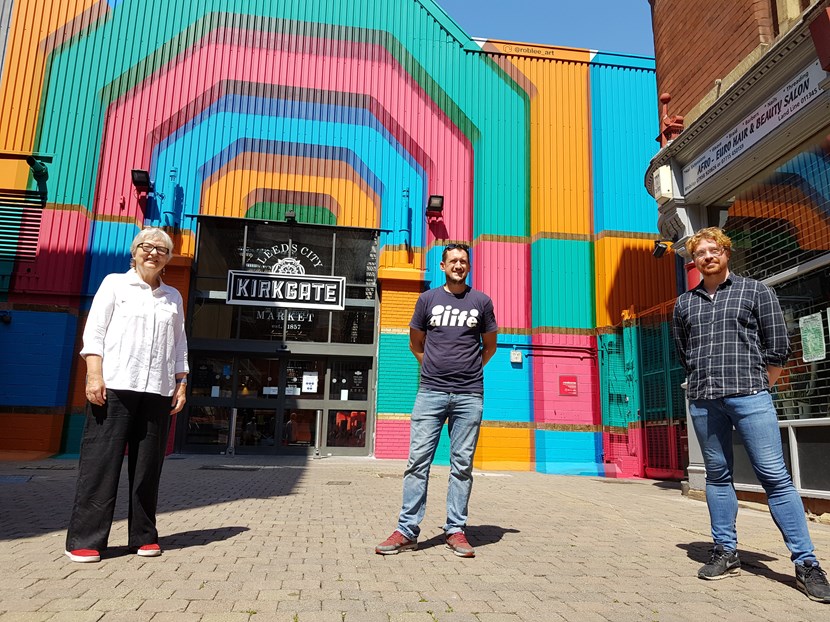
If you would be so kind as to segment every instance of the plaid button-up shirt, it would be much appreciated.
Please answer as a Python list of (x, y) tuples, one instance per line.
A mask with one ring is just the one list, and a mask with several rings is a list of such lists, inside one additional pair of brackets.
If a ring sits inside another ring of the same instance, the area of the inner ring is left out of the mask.
[(690, 399), (714, 399), (728, 396), (749, 395), (769, 388), (767, 365), (784, 367), (790, 353), (790, 345), (785, 322), (778, 300), (771, 289), (758, 281), (731, 274), (718, 288), (714, 298), (710, 298), (702, 284), (678, 297), (673, 316), (673, 330), (674, 338), (688, 381), (687, 394)]

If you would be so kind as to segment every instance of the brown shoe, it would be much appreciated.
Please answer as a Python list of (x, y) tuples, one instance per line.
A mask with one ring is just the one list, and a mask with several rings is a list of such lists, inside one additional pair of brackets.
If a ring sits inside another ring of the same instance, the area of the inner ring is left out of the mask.
[(446, 536), (446, 546), (457, 556), (467, 558), (475, 557), (475, 551), (466, 538), (464, 532), (457, 532)]
[(417, 550), (417, 541), (409, 539), (400, 532), (396, 530), (383, 542), (376, 546), (375, 550), (376, 554), (387, 555), (393, 555), (402, 551), (413, 550)]

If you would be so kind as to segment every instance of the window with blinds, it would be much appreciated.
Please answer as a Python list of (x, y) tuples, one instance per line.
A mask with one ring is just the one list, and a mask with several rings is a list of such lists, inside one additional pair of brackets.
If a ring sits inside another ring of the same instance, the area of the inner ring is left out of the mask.
[(34, 261), (36, 257), (41, 221), (46, 199), (44, 194), (38, 191), (6, 189), (0, 189), (0, 260), (25, 261)]

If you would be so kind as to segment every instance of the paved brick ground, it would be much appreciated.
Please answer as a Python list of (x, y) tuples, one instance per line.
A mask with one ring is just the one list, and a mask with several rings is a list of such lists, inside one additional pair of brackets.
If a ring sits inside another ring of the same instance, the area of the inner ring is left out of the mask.
[[(741, 508), (738, 519), (744, 572), (740, 577), (716, 582), (699, 581), (695, 575), (709, 548), (706, 504), (683, 496), (675, 485), (651, 481), (627, 481), (521, 473), (478, 473), (475, 484), (467, 534), (479, 553), (475, 559), (456, 558), (444, 547), (441, 535), (447, 468), (433, 468), (431, 498), (418, 551), (394, 556), (375, 556), (373, 546), (392, 532), (400, 502), (402, 462), (339, 458), (318, 460), (207, 456), (174, 456), (165, 463), (158, 519), (164, 556), (147, 560), (127, 553), (124, 494), (119, 501), (109, 550), (100, 564), (75, 564), (63, 557), (64, 540), (76, 475), (74, 461), (0, 462), (0, 620), (69, 621), (411, 622), (636, 621), (768, 620), (777, 622), (830, 619), (830, 605), (813, 604), (796, 590), (787, 552), (767, 512)], [(819, 552), (830, 567), (830, 525), (809, 524)]]

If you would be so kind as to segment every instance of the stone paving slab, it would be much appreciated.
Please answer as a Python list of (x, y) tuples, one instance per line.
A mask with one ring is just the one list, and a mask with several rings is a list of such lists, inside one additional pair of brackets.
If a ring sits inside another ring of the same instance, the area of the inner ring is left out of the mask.
[[(402, 462), (360, 458), (173, 456), (164, 464), (158, 521), (163, 556), (142, 559), (126, 551), (126, 474), (124, 469), (110, 544), (100, 564), (74, 564), (62, 554), (76, 476), (73, 461), (0, 462), (0, 621), (187, 622), (607, 622), (611, 621), (696, 622), (709, 619), (774, 621), (830, 619), (830, 606), (811, 602), (796, 590), (789, 555), (767, 511), (741, 508), (738, 519), (743, 574), (717, 583), (697, 580), (695, 571), (708, 558), (709, 536), (706, 503), (680, 495), (680, 485), (654, 481), (555, 476), (527, 472), (477, 473), (471, 505), (468, 537), (477, 548), (476, 559), (459, 559), (444, 547), (442, 535), (448, 468), (434, 466), (430, 480), (430, 498), (418, 550), (394, 556), (375, 556), (373, 547), (394, 529), (401, 496)], [(830, 566), (830, 525), (809, 523), (819, 556)]]

